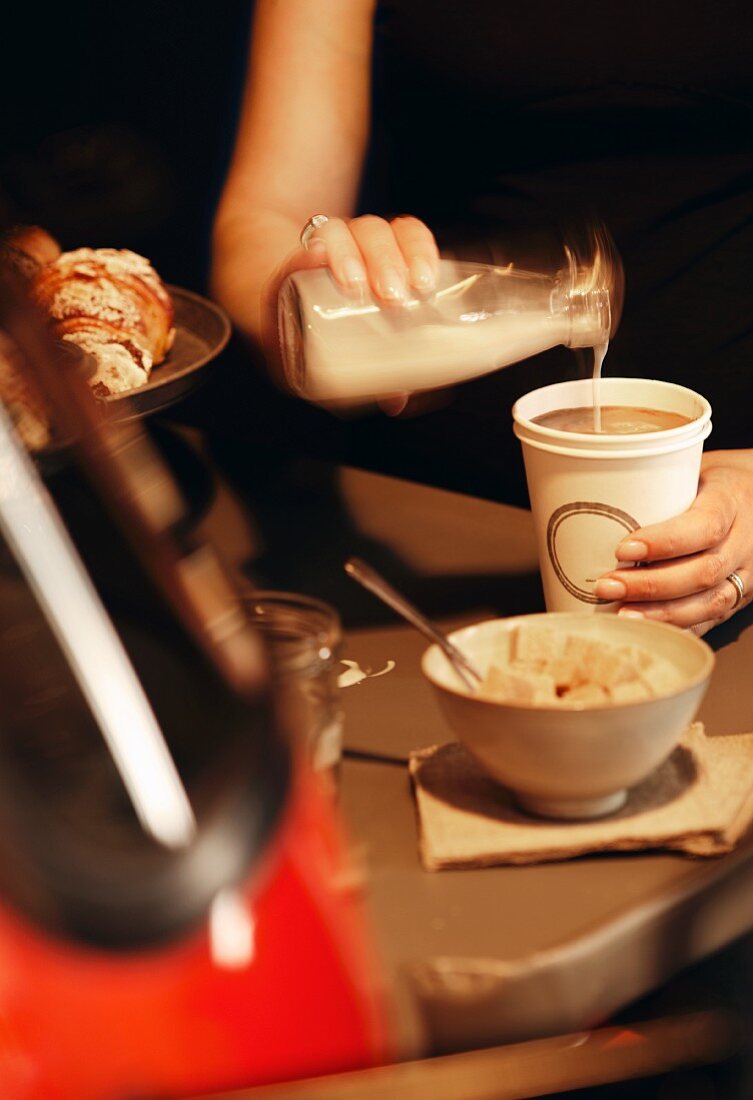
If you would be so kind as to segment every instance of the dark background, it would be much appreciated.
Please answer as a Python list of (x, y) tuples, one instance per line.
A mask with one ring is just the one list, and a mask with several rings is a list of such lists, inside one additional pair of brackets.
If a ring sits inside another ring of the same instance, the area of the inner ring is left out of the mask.
[[(252, 0), (221, 0), (218, 4), (132, 0), (117, 4), (71, 1), (42, 11), (36, 4), (14, 3), (2, 16), (0, 55), (0, 224), (27, 223), (43, 225), (66, 250), (82, 246), (130, 248), (148, 257), (167, 282), (206, 292), (211, 220), (230, 151), (245, 61)], [(281, 456), (297, 446), (330, 457), (349, 456), (357, 465), (375, 466), (501, 499), (504, 495), (500, 471), (489, 460), (487, 478), (465, 435), (468, 460), (449, 434), (468, 393), (468, 420), (476, 424), (476, 439), (500, 440), (496, 423), (487, 431), (485, 417), (495, 398), (489, 383), (489, 400), (480, 403), (465, 389), (447, 419), (438, 415), (424, 424), (427, 447), (419, 446), (414, 424), (377, 418), (367, 424), (337, 424), (322, 413), (280, 400), (265, 390), (267, 445), (279, 434)], [(231, 388), (239, 373), (240, 350), (233, 344), (223, 380), (179, 412), (188, 418), (199, 413), (224, 431), (216, 449), (260, 517), (280, 506), (274, 462), (249, 445), (249, 431), (244, 432), (260, 397)], [(655, 999), (633, 1009), (635, 1018), (710, 1004), (749, 1003), (750, 948), (734, 949), (698, 968)], [(609, 1091), (615, 1097), (745, 1097), (751, 1095), (749, 1073), (722, 1067)], [(270, 562), (264, 580), (279, 581), (300, 549), (267, 532)], [(290, 509), (305, 508), (305, 499), (290, 498)], [(528, 385), (524, 368), (519, 385)]]
[[(675, 0), (607, 6), (576, 0), (562, 19), (560, 6), (536, 0), (523, 7), (493, 0), (383, 0), (378, 15), (375, 131), (362, 206), (380, 212), (412, 211), (426, 218), (444, 245), (471, 233), (485, 246), (497, 230), (505, 241), (544, 225), (582, 201), (611, 228), (626, 267), (625, 311), (605, 364), (605, 374), (668, 378), (704, 392), (714, 408), (711, 447), (751, 445), (748, 403), (737, 396), (747, 387), (753, 344), (749, 267), (753, 246), (753, 18), (740, 0), (701, 0), (690, 8)], [(3, 16), (0, 86), (0, 221), (42, 224), (68, 249), (81, 246), (130, 248), (148, 257), (167, 282), (206, 293), (211, 221), (231, 149), (254, 1), (96, 4), (88, 0), (46, 10), (16, 3)], [(226, 462), (237, 470), (248, 466), (249, 446), (337, 461), (525, 506), (527, 497), (519, 447), (511, 432), (510, 407), (528, 389), (591, 371), (588, 359), (561, 348), (442, 393), (418, 416), (340, 418), (279, 394), (253, 365), (251, 350), (234, 341), (208, 385), (173, 415), (214, 431)]]
[(35, 4), (8, 4), (2, 18), (2, 61), (0, 69), (0, 222), (42, 224), (64, 247), (128, 247), (149, 257), (165, 280), (200, 291), (205, 287), (211, 218), (229, 153), (246, 56), (248, 26), (252, 5), (248, 0), (222, 0), (221, 4), (131, 1), (115, 4), (75, 0), (41, 9)]

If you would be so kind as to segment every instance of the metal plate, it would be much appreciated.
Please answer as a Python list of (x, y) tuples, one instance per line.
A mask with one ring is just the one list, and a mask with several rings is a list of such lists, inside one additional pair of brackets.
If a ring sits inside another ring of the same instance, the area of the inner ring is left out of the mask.
[(231, 322), (223, 309), (211, 301), (195, 293), (169, 284), (168, 289), (174, 305), (176, 334), (173, 346), (164, 361), (152, 370), (149, 382), (144, 386), (100, 399), (109, 407), (110, 414), (117, 419), (131, 419), (153, 413), (173, 405), (204, 381), (208, 369), (227, 344), (231, 333)]

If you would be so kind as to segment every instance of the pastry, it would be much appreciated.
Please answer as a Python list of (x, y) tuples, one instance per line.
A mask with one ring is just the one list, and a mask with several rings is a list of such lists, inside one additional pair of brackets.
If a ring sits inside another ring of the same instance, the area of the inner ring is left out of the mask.
[(36, 390), (28, 381), (25, 374), (23, 360), (15, 344), (6, 333), (0, 330), (0, 396), (10, 417), (23, 442), (29, 450), (35, 451), (42, 450), (51, 444), (51, 432), (49, 412)]
[(60, 255), (39, 267), (31, 282), (33, 296), (50, 318), (57, 336), (78, 346), (94, 358), (97, 368), (89, 383), (97, 396), (107, 396), (142, 386), (147, 382), (153, 366), (162, 362), (171, 346), (175, 335), (173, 302), (162, 280), (147, 259), (129, 250), (80, 248)]
[(61, 253), (60, 245), (47, 231), (37, 226), (17, 226), (3, 234), (0, 240), (0, 263), (28, 283), (36, 276), (41, 267), (56, 260)]

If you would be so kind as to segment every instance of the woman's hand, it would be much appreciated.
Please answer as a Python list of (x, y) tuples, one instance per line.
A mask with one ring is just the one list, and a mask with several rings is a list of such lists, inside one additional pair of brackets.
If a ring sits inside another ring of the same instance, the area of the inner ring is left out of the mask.
[(398, 217), (389, 222), (372, 214), (348, 220), (332, 217), (309, 237), (309, 250), (320, 241), (325, 246), (329, 265), (334, 277), (343, 287), (353, 290), (369, 288), (375, 297), (386, 303), (402, 303), (412, 297), (430, 294), (435, 288), (438, 271), (439, 255), (433, 234), (423, 222), (411, 216)]
[[(619, 563), (640, 565), (642, 568), (619, 568), (600, 578), (594, 591), (600, 598), (621, 601), (620, 613), (641, 615), (687, 628), (700, 636), (727, 618), (753, 599), (753, 450), (707, 452), (703, 457), (698, 494), (692, 506), (683, 514), (670, 520), (634, 531), (616, 549)], [(728, 578), (732, 572), (738, 573), (745, 587), (745, 595), (739, 603), (737, 588)]]
[[(427, 296), (435, 289), (439, 265), (439, 253), (433, 234), (423, 222), (411, 216), (400, 216), (389, 222), (372, 214), (350, 219), (330, 218), (310, 235), (306, 247), (296, 248), (274, 272), (264, 289), (265, 347), (268, 358), (273, 362), (279, 355), (277, 339), (277, 295), (284, 279), (292, 273), (313, 267), (328, 266), (337, 282), (345, 289), (355, 293), (368, 290), (379, 301), (398, 308), (411, 298)], [(391, 399), (380, 403), (385, 411), (394, 415), (406, 407), (407, 395), (396, 395)]]

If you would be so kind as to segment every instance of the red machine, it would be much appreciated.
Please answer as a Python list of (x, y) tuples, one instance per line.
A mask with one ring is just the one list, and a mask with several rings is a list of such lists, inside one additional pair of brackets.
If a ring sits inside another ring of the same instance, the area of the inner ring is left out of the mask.
[(55, 394), (55, 359), (31, 313), (7, 290), (0, 298), (0, 321), (11, 333), (82, 448), (51, 497), (0, 408), (0, 744), (0, 1096), (5, 1100), (130, 1100), (179, 1097), (372, 1065), (389, 1059), (388, 1002), (332, 800), (291, 750), (291, 732), (282, 728), (261, 648), (211, 547), (195, 545), (181, 520), (176, 487), (139, 428), (111, 429), (97, 422), (74, 386)]
[(307, 778), (300, 776), (270, 849), (231, 901), (229, 937), (235, 941), (226, 959), (214, 941), (221, 934), (211, 913), (196, 928), (156, 946), (123, 952), (94, 947), (43, 932), (11, 909), (0, 912), (0, 956), (3, 970), (0, 1027), (0, 1087), (4, 1100), (74, 1100), (193, 1096), (202, 1092), (357, 1068), (386, 1060), (389, 1050), (383, 999), (358, 903), (342, 884), (345, 869), (341, 841), (326, 805)]

